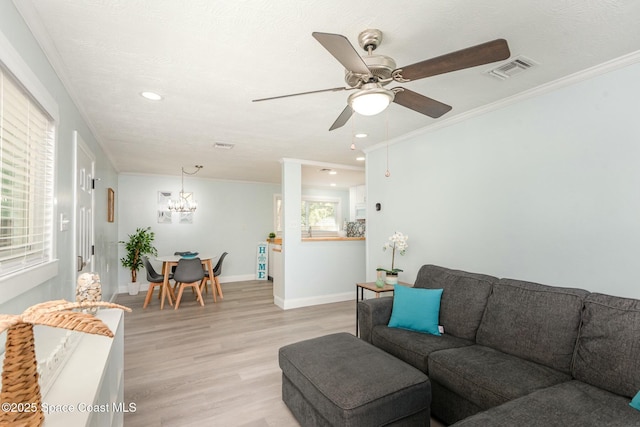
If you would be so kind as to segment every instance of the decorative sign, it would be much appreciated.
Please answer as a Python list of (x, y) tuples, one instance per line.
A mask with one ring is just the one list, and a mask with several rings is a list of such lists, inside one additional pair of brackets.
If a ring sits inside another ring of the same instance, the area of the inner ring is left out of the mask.
[(256, 267), (256, 280), (268, 280), (268, 245), (265, 241), (264, 243), (259, 243), (257, 248)]

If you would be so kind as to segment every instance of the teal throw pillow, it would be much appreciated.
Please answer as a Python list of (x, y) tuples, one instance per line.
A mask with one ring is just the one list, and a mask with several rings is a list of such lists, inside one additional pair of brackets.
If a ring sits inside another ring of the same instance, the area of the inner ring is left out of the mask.
[(630, 403), (630, 406), (634, 408), (635, 409), (640, 411), (640, 390), (634, 397)]
[(414, 288), (399, 285), (395, 285), (394, 290), (394, 298), (391, 318), (388, 324), (389, 327), (399, 328), (441, 336), (438, 327), (440, 304), (443, 289), (436, 289)]

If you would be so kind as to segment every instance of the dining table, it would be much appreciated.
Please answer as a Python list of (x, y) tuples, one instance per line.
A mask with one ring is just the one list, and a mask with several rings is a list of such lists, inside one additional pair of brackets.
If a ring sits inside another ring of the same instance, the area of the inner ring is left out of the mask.
[[(177, 266), (180, 259), (187, 258), (180, 255), (164, 255), (156, 257), (157, 261), (162, 262), (162, 273), (164, 277), (163, 283), (161, 289), (161, 303), (160, 305), (161, 311), (164, 307), (165, 296), (167, 297), (171, 306), (173, 305), (172, 299), (171, 295), (173, 292), (169, 285), (169, 278), (172, 267)], [(205, 254), (199, 254), (196, 256), (192, 256), (189, 258), (199, 258), (201, 261), (204, 269), (208, 272), (210, 280), (212, 281), (212, 290), (215, 303), (216, 299), (216, 289), (214, 285), (213, 260), (218, 258), (218, 256), (212, 256)], [(220, 296), (222, 299), (222, 295), (220, 292)]]

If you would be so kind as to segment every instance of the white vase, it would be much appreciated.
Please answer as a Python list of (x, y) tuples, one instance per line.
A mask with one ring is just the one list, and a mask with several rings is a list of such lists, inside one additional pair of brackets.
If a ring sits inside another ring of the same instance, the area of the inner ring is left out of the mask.
[(128, 285), (129, 296), (130, 295), (137, 295), (139, 292), (140, 287), (140, 283), (138, 282), (130, 282)]
[(398, 282), (398, 276), (396, 275), (391, 275), (387, 273), (385, 280), (386, 284), (391, 285), (396, 285)]

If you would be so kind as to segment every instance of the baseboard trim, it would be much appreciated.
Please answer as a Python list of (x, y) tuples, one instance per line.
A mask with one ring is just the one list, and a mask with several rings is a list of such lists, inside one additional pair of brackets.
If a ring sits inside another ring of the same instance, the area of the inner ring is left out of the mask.
[(274, 296), (274, 304), (284, 310), (331, 303), (354, 300), (354, 295), (351, 291), (346, 293), (344, 293), (325, 295), (291, 299), (284, 299)]
[[(223, 276), (224, 275), (219, 276), (220, 282), (223, 283), (229, 283), (233, 282), (246, 281), (257, 280), (256, 275), (254, 274), (244, 274), (246, 275)], [(147, 292), (149, 286), (149, 282), (140, 282), (139, 293)], [(119, 284), (118, 289), (118, 293), (129, 293), (128, 284)]]

